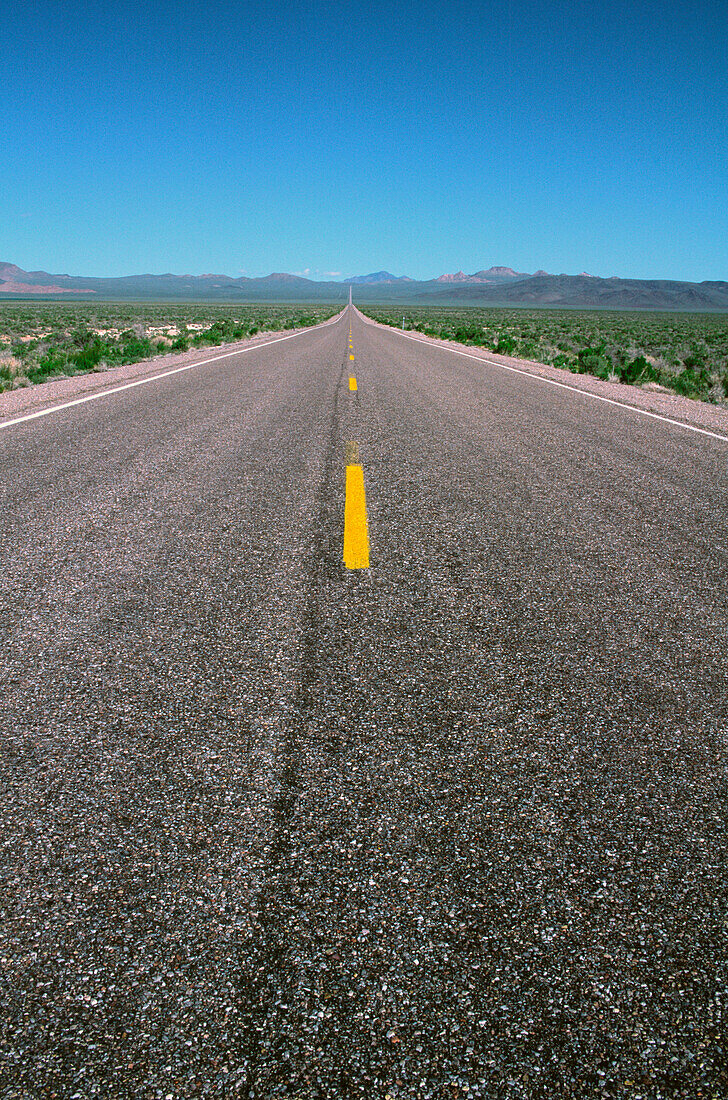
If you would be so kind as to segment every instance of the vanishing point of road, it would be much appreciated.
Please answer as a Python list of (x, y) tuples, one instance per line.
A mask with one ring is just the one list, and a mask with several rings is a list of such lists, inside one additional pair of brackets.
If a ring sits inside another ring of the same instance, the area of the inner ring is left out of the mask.
[(332, 323), (1, 428), (2, 829), (0, 1098), (249, 1098), (706, 1098), (728, 1096), (721, 1016), (726, 984), (726, 736), (728, 728), (728, 442), (376, 327), (350, 307)]

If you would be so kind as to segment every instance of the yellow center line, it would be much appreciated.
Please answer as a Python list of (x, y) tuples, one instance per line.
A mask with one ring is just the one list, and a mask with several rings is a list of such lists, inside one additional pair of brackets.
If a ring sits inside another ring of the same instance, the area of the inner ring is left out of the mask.
[(347, 464), (346, 469), (346, 487), (343, 556), (344, 565), (351, 570), (369, 568), (369, 542), (364, 483), (362, 466), (358, 462), (358, 443), (348, 443), (346, 449)]
[(346, 567), (351, 570), (369, 568), (369, 545), (363, 473), (362, 466), (353, 464), (346, 467), (346, 492), (343, 560)]
[(357, 391), (357, 382), (356, 377), (350, 375), (349, 380), (349, 389), (353, 392)]

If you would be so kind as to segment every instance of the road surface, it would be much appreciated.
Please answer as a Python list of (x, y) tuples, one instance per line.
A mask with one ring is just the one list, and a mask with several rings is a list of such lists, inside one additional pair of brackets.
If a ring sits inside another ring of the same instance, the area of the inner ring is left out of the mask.
[[(414, 341), (346, 312), (334, 324), (1, 429), (2, 757), (2, 1098), (368, 1097), (382, 1098), (718, 1097), (728, 1095), (720, 1014), (725, 989), (728, 477), (728, 443)], [(345, 486), (352, 466), (361, 467), (368, 566), (343, 565)]]

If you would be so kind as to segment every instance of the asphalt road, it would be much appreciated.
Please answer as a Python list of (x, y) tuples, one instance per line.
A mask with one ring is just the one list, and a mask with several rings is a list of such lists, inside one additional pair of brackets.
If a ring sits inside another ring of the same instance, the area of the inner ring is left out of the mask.
[[(333, 325), (1, 430), (2, 829), (0, 1098), (399, 1098), (725, 1097), (728, 1093), (721, 1015), (726, 986), (726, 741), (728, 730), (728, 444), (369, 326), (353, 311)], [(363, 470), (371, 556), (369, 569), (346, 570), (342, 561), (346, 445), (355, 441)]]

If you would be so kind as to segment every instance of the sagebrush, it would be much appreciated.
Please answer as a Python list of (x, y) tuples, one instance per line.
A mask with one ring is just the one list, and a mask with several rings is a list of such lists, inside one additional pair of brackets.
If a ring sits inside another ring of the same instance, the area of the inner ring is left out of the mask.
[(305, 327), (320, 323), (337, 313), (341, 306), (251, 305), (185, 303), (61, 303), (47, 302), (15, 303), (0, 303), (0, 391), (138, 361), (158, 355), (188, 350), (193, 347), (216, 346), (241, 340), (260, 332)]
[[(432, 336), (490, 349), (497, 353), (535, 361), (630, 384), (656, 384), (677, 393), (716, 403), (728, 401), (728, 314), (706, 314), (551, 310), (537, 309), (417, 307), (404, 312), (404, 327)], [(402, 327), (403, 309), (366, 307), (361, 311), (380, 323)]]

